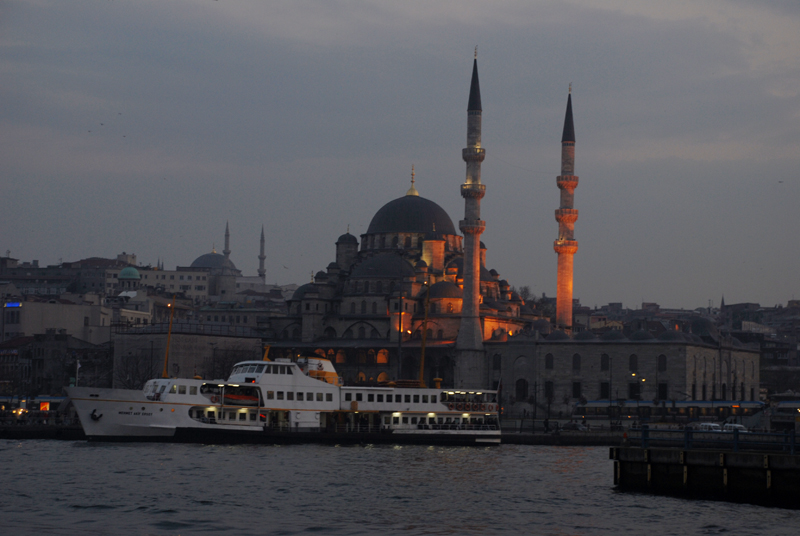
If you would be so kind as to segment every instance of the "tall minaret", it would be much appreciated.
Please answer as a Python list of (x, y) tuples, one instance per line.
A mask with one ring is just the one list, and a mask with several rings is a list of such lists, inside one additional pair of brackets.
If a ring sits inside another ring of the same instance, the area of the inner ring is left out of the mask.
[(571, 83), (569, 92), (562, 137), (561, 175), (557, 177), (557, 185), (560, 190), (560, 208), (555, 211), (555, 218), (559, 225), (559, 234), (554, 243), (554, 249), (558, 256), (557, 283), (557, 301), (556, 322), (557, 328), (570, 332), (572, 328), (573, 274), (573, 257), (578, 249), (578, 243), (574, 238), (574, 225), (578, 218), (578, 211), (574, 209), (574, 191), (578, 184), (578, 177), (574, 175), (574, 162), (575, 140), (571, 99)]
[(229, 258), (231, 252), (229, 248), (230, 235), (229, 230), (229, 226), (228, 221), (226, 221), (225, 240), (225, 246), (223, 252), (224, 255), (226, 259)]
[(480, 219), (480, 203), (485, 194), (485, 187), (480, 180), (481, 164), (485, 157), (485, 150), (481, 146), (481, 132), (482, 110), (477, 65), (477, 46), (476, 48), (468, 104), (467, 147), (462, 150), (462, 157), (466, 164), (466, 181), (460, 187), (461, 194), (465, 201), (465, 218), (459, 222), (459, 227), (464, 236), (463, 271), (463, 300), (460, 327), (456, 342), (457, 360), (455, 383), (457, 387), (468, 385), (481, 385), (485, 380), (486, 371), (484, 366), (483, 337), (479, 314), (480, 296), (480, 236), (485, 228), (485, 222)]
[(260, 253), (258, 257), (259, 263), (258, 275), (261, 279), (263, 284), (265, 282), (265, 266), (264, 264), (266, 256), (265, 255), (265, 239), (264, 228), (262, 224), (262, 227), (260, 241)]

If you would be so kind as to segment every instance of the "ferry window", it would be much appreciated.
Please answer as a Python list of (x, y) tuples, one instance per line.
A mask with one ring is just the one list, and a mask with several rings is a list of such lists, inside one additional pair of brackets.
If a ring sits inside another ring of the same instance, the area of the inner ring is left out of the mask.
[(178, 394), (185, 395), (186, 393), (186, 386), (184, 385), (180, 385), (178, 388)]
[(436, 424), (436, 418), (433, 417), (429, 417), (428, 421), (430, 425), (431, 424)]
[(389, 426), (391, 418), (390, 416), (385, 416), (384, 419), (384, 424)]
[(420, 395), (414, 395), (414, 403), (419, 403), (420, 399)]
[(192, 395), (196, 395), (197, 393), (197, 386), (190, 386), (189, 389), (189, 394)]
[(377, 402), (383, 402), (384, 400), (384, 395), (382, 394), (378, 394), (377, 397)]
[(438, 424), (443, 424), (444, 419), (442, 417), (438, 417)]
[(356, 393), (356, 401), (362, 401), (363, 398), (362, 393)]
[(171, 387), (169, 392), (172, 394), (176, 393), (177, 391), (177, 385), (175, 384), (174, 383)]
[(428, 395), (422, 395), (422, 403), (428, 403)]
[(332, 402), (332, 393), (326, 393), (326, 401), (331, 402)]
[(258, 365), (255, 372), (257, 373), (261, 373), (264, 371), (265, 365)]
[(306, 395), (306, 400), (309, 401), (313, 401), (314, 399), (313, 393), (309, 392), (307, 392)]
[(437, 401), (437, 394), (436, 396), (435, 394), (430, 396), (430, 402), (432, 403), (436, 403)]
[(267, 399), (271, 400), (274, 399), (274, 392), (272, 391), (267, 391)]
[(228, 420), (235, 421), (236, 419), (236, 413), (234, 412), (229, 412), (228, 416)]
[(403, 424), (408, 424), (408, 417), (404, 417), (406, 416), (402, 417), (402, 420)]
[(369, 395), (368, 393), (368, 401), (370, 402), (374, 402), (374, 394), (370, 393)]
[(392, 424), (399, 424), (400, 417), (393, 417), (392, 420)]
[[(402, 395), (395, 395), (395, 402), (400, 404)], [(391, 396), (390, 394), (389, 396)]]
[(411, 424), (417, 424), (417, 417), (412, 417), (411, 420)]
[(287, 392), (286, 395), (286, 399), (289, 400), (293, 400), (294, 398), (294, 392)]
[(286, 367), (286, 374), (292, 375), (293, 374), (291, 365), (290, 367)]
[(256, 419), (256, 413), (252, 412), (248, 415), (250, 415), (250, 421), (255, 421)]
[(250, 373), (255, 372), (256, 365), (251, 365), (247, 368), (246, 373)]
[(277, 394), (277, 400), (283, 400), (284, 398), (284, 392), (280, 391), (278, 391)]
[(282, 365), (277, 368), (279, 369), (278, 372), (280, 374), (286, 374), (286, 366), (285, 366)]
[(247, 417), (247, 414), (245, 413), (239, 413), (239, 420), (242, 421), (246, 421)]
[(323, 393), (319, 392), (317, 393), (316, 394), (316, 401), (322, 402), (323, 400)]
[(405, 403), (410, 403), (411, 401), (411, 395), (406, 394), (404, 398), (405, 398)]
[(210, 419), (215, 419), (215, 411), (208, 411), (207, 413), (207, 417)]
[(345, 401), (351, 401), (352, 399), (352, 393), (348, 393), (350, 392), (346, 393), (345, 394)]
[(299, 401), (303, 401), (304, 399), (304, 393), (302, 392), (298, 392), (297, 395), (297, 400)]

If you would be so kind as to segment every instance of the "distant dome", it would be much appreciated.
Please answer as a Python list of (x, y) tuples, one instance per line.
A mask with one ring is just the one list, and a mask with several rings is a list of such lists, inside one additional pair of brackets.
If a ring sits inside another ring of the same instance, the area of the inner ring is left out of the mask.
[(303, 299), (307, 293), (314, 293), (318, 292), (317, 286), (311, 282), (306, 284), (302, 285), (296, 289), (291, 300), (298, 301)]
[(237, 271), (237, 269), (232, 261), (221, 254), (214, 252), (202, 255), (193, 261), (190, 267), (193, 268), (222, 269), (228, 269)]
[[(455, 266), (457, 269), (457, 277), (463, 277), (463, 257), (457, 257), (448, 264), (448, 268)], [(480, 280), (486, 282), (491, 282), (495, 281), (491, 274), (484, 266), (480, 266)]]
[(604, 333), (603, 333), (600, 339), (606, 341), (620, 341), (626, 339), (625, 335), (619, 330), (610, 330)]
[(533, 329), (538, 332), (545, 335), (550, 333), (551, 329), (551, 325), (549, 320), (544, 319), (540, 319), (533, 322)]
[(444, 210), (434, 202), (419, 196), (407, 195), (391, 201), (378, 210), (368, 227), (367, 234), (386, 233), (427, 233), (435, 228), (436, 232), (445, 235), (457, 235), (451, 219)]
[(340, 236), (335, 244), (353, 244), (358, 245), (358, 241), (356, 237), (348, 232)]
[(391, 253), (383, 253), (368, 258), (356, 266), (351, 273), (351, 279), (366, 278), (375, 278), (398, 279), (405, 277), (415, 277), (415, 272), (410, 263), (397, 254)]
[(318, 271), (315, 275), (315, 280), (318, 279), (326, 279), (328, 278), (328, 274), (326, 272), (322, 271)]
[(446, 281), (441, 281), (430, 287), (430, 298), (453, 298), (462, 299), (463, 297), (462, 289), (453, 283)]
[(546, 337), (546, 340), (549, 341), (570, 340), (570, 337), (565, 332), (560, 330), (556, 330)]
[(589, 340), (593, 340), (597, 339), (597, 336), (591, 331), (587, 330), (579, 333), (575, 335), (574, 339), (577, 340), (584, 341)]
[(651, 340), (655, 337), (648, 331), (642, 329), (635, 332), (630, 336), (630, 340), (634, 341), (638, 341)]
[(131, 266), (123, 268), (118, 275), (118, 279), (123, 280), (140, 280), (141, 277), (137, 269)]

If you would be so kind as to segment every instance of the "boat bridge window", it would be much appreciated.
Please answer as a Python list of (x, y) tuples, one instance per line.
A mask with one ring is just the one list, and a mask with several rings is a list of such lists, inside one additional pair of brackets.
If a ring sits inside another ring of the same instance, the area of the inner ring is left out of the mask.
[(404, 397), (405, 399), (405, 403), (410, 403), (411, 401), (411, 395), (406, 394)]
[(356, 393), (356, 401), (361, 401), (363, 400), (363, 396), (362, 393)]
[(277, 394), (277, 400), (283, 400), (284, 398), (284, 392), (282, 391), (278, 391)]
[(333, 394), (331, 393), (326, 393), (326, 401), (331, 402), (332, 402), (333, 396)]
[(274, 391), (267, 391), (267, 399), (270, 400), (274, 399)]
[(287, 392), (286, 395), (286, 399), (289, 400), (293, 400), (294, 398), (294, 392)]
[(411, 420), (411, 424), (417, 424), (417, 417), (412, 417)]
[(177, 393), (177, 385), (175, 384), (173, 384), (170, 389), (169, 393), (173, 394)]
[[(398, 395), (400, 394), (396, 395), (395, 396), (395, 402), (397, 403), (401, 403), (402, 399), (402, 395)], [(390, 394), (389, 396), (391, 396)]]
[(400, 418), (398, 417), (393, 417), (392, 420), (392, 424), (399, 424)]
[(422, 395), (422, 403), (428, 403), (428, 395)]
[(402, 417), (402, 423), (404, 424), (408, 424), (409, 420), (408, 417), (404, 417), (406, 416)]
[(384, 400), (384, 395), (382, 394), (378, 394), (377, 397), (377, 402), (383, 402)]
[(323, 393), (319, 392), (320, 393), (316, 393), (316, 401), (322, 402), (323, 400)]
[(303, 401), (304, 399), (304, 393), (302, 392), (298, 392), (297, 395), (297, 400), (299, 401)]
[(185, 395), (186, 393), (186, 386), (184, 385), (180, 385), (178, 388), (178, 394)]
[(309, 392), (307, 392), (306, 395), (306, 400), (308, 401), (312, 401), (314, 400), (313, 393)]
[(414, 395), (414, 403), (419, 403), (420, 401), (420, 395)]
[(350, 392), (346, 393), (345, 394), (345, 401), (352, 401), (352, 393), (348, 393)]
[(243, 412), (238, 414), (239, 416), (239, 421), (246, 421), (247, 419), (247, 413), (243, 413)]
[(368, 402), (374, 402), (374, 394), (370, 393), (369, 395), (368, 393)]

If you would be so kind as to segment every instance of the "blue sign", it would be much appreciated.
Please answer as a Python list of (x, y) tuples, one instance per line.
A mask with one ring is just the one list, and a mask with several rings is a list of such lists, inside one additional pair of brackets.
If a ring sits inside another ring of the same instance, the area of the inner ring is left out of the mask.
[(4, 304), (4, 307), (9, 308), (21, 308), (22, 304), (21, 302), (9, 302)]

